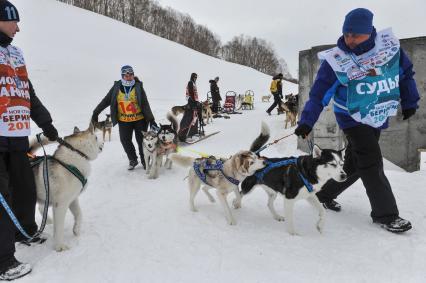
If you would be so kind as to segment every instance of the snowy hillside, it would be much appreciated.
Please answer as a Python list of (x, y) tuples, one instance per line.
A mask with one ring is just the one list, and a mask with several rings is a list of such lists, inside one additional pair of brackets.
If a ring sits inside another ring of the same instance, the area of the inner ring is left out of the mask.
[[(288, 236), (284, 223), (273, 220), (266, 206), (267, 196), (260, 188), (244, 199), (242, 209), (232, 211), (238, 223), (235, 227), (227, 225), (221, 206), (217, 203), (212, 204), (201, 192), (195, 200), (200, 212), (190, 212), (188, 202), (189, 194), (184, 179), (188, 170), (176, 167), (171, 170), (161, 169), (159, 180), (148, 180), (140, 166), (131, 172), (126, 170), (127, 161), (118, 138), (118, 129), (114, 128), (111, 142), (106, 143), (103, 152), (93, 164), (88, 189), (80, 196), (83, 218), (81, 237), (72, 236), (72, 216), (67, 214), (65, 241), (71, 249), (61, 253), (53, 251), (52, 226), (45, 229), (48, 240), (45, 244), (31, 247), (17, 246), (17, 259), (34, 264), (34, 271), (19, 282), (375, 282), (425, 282), (426, 224), (426, 208), (424, 201), (425, 172), (407, 173), (388, 164), (386, 172), (393, 187), (402, 216), (413, 222), (413, 230), (403, 235), (394, 235), (371, 224), (369, 204), (362, 183), (358, 182), (339, 198), (344, 210), (339, 213), (328, 212), (323, 235), (315, 230), (316, 214), (308, 204), (302, 201), (295, 207), (295, 226), (301, 236)], [(267, 116), (265, 112), (270, 103), (260, 103), (260, 96), (268, 92), (270, 77), (248, 68), (218, 60), (104, 17), (50, 0), (14, 0), (22, 19), (15, 43), (23, 49), (37, 94), (51, 112), (61, 136), (70, 134), (74, 125), (87, 126), (92, 110), (118, 78), (120, 65), (132, 64), (143, 81), (154, 113), (159, 121), (164, 121), (165, 113), (171, 106), (183, 104), (185, 87), (191, 72), (197, 72), (199, 92), (204, 97), (208, 89), (208, 80), (216, 76), (220, 77), (219, 85), (223, 95), (226, 90), (233, 90), (240, 94), (251, 88), (256, 94), (255, 110), (232, 116), (229, 120), (215, 119), (213, 124), (206, 127), (207, 131), (221, 130), (220, 134), (186, 149), (194, 150), (225, 157), (248, 147), (259, 131), (261, 120), (265, 120), (272, 129), (272, 139), (292, 133), (294, 129), (284, 130), (283, 116)], [(292, 136), (264, 152), (267, 156), (285, 156), (302, 154), (296, 148), (296, 138)], [(284, 93), (297, 91), (297, 86), (286, 83)], [(282, 197), (276, 199), (277, 210), (283, 214)]]

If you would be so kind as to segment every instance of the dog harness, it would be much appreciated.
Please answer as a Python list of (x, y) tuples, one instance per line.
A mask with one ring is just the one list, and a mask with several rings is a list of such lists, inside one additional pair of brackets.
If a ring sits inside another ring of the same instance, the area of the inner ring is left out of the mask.
[(175, 143), (171, 142), (167, 143), (161, 142), (160, 148), (157, 150), (158, 154), (165, 154), (167, 150), (172, 149), (175, 153), (176, 151), (177, 145)]
[[(275, 168), (282, 167), (280, 166), (295, 165), (297, 168), (297, 158), (291, 158), (289, 159), (288, 159), (276, 162), (266, 161), (267, 166), (264, 168), (256, 172), (255, 175), (258, 181), (258, 182), (262, 182), (265, 175), (270, 171)], [(299, 170), (297, 170), (300, 178), (301, 178), (305, 186), (310, 193), (313, 192), (313, 186), (309, 182), (301, 173)]]
[[(81, 172), (78, 168), (72, 165), (65, 163), (54, 157), (53, 156), (47, 155), (47, 159), (49, 160), (53, 160), (59, 163), (71, 173), (82, 183), (83, 189), (87, 183), (87, 179)], [(45, 158), (41, 156), (39, 157), (35, 157), (30, 160), (30, 164), (31, 168), (41, 163), (44, 159)]]
[(206, 184), (210, 186), (211, 186), (207, 181), (207, 177), (204, 171), (208, 171), (215, 170), (220, 171), (225, 178), (231, 183), (238, 186), (240, 182), (236, 179), (226, 175), (223, 171), (223, 162), (219, 159), (214, 159), (215, 163), (209, 163), (210, 158), (201, 158), (194, 161), (193, 166), (195, 172), (200, 179)]

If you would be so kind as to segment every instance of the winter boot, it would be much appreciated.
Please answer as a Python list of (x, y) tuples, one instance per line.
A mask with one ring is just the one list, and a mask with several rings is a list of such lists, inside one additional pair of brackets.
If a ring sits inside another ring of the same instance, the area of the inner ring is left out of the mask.
[(412, 227), (411, 223), (407, 220), (404, 219), (400, 217), (398, 217), (393, 220), (387, 223), (379, 223), (375, 222), (375, 223), (379, 224), (382, 228), (388, 231), (395, 233), (402, 233), (407, 231), (411, 229)]
[(325, 202), (322, 203), (324, 208), (337, 212), (341, 211), (341, 205), (337, 202), (333, 200)]
[(20, 233), (15, 236), (15, 242), (18, 242), (30, 246), (28, 245), (35, 244), (40, 244), (44, 243), (47, 239), (46, 238), (41, 236), (37, 236), (33, 238), (32, 238), (29, 242), (27, 238)]
[(138, 162), (137, 160), (130, 160), (129, 163), (128, 170), (132, 170), (137, 166)]
[(26, 275), (32, 271), (32, 268), (30, 264), (26, 263), (22, 263), (13, 258), (11, 261), (10, 265), (2, 270), (0, 270), (0, 281), (4, 280), (5, 281), (9, 281), (20, 278)]

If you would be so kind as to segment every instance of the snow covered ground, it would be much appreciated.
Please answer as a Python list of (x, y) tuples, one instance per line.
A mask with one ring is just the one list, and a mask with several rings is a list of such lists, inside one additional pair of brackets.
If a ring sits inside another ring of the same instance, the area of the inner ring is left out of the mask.
[[(391, 234), (372, 224), (369, 215), (369, 203), (361, 182), (357, 182), (339, 198), (344, 210), (339, 213), (328, 212), (324, 233), (320, 234), (315, 230), (316, 214), (308, 204), (302, 201), (295, 208), (296, 228), (302, 236), (291, 236), (286, 233), (285, 224), (273, 220), (266, 206), (267, 196), (260, 188), (244, 199), (242, 208), (233, 212), (238, 222), (237, 226), (228, 226), (221, 205), (211, 203), (201, 192), (195, 200), (200, 212), (194, 213), (189, 210), (189, 195), (184, 179), (188, 170), (176, 167), (171, 170), (162, 169), (158, 180), (148, 180), (140, 166), (131, 172), (126, 170), (127, 161), (115, 128), (112, 134), (112, 141), (105, 144), (104, 150), (94, 163), (88, 189), (79, 197), (83, 212), (82, 235), (77, 238), (72, 235), (72, 216), (67, 214), (65, 241), (72, 249), (58, 254), (52, 247), (52, 226), (45, 229), (48, 240), (45, 244), (31, 247), (17, 246), (17, 258), (35, 265), (32, 273), (20, 282), (426, 282), (426, 208), (424, 198), (425, 171), (408, 173), (386, 162), (386, 173), (392, 185), (402, 216), (412, 221), (414, 229), (403, 235)], [(132, 64), (143, 81), (151, 104), (158, 121), (164, 122), (165, 113), (172, 105), (184, 104), (184, 91), (191, 72), (197, 72), (199, 92), (203, 97), (208, 89), (208, 80), (217, 75), (221, 78), (219, 85), (223, 95), (226, 90), (234, 90), (241, 94), (248, 89), (254, 90), (256, 97), (255, 110), (232, 116), (229, 120), (215, 119), (214, 124), (206, 127), (207, 131), (221, 130), (220, 134), (187, 148), (220, 156), (228, 156), (241, 149), (247, 149), (259, 131), (261, 119), (270, 125), (274, 139), (292, 133), (294, 129), (284, 129), (283, 116), (267, 116), (265, 112), (270, 103), (260, 103), (260, 96), (268, 92), (270, 77), (248, 68), (215, 59), (101, 16), (50, 0), (27, 1), (15, 0), (21, 16), (21, 31), (14, 42), (23, 49), (29, 68), (29, 72), (39, 97), (50, 110), (61, 135), (71, 134), (73, 126), (87, 127), (93, 109), (119, 76), (120, 65)], [(291, 137), (264, 151), (267, 156), (286, 156), (303, 154), (296, 149), (296, 137)], [(297, 86), (286, 84), (284, 88), (286, 93), (297, 91)], [(282, 200), (279, 196), (276, 201), (277, 210), (283, 213)]]

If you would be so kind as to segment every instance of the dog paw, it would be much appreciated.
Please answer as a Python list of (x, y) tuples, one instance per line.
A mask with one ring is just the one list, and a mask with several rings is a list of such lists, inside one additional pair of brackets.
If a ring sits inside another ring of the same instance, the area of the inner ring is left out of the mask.
[(277, 216), (274, 216), (274, 219), (278, 221), (285, 221), (285, 217), (279, 215), (275, 215)]
[(324, 222), (325, 221), (320, 221), (322, 220), (318, 221), (317, 225), (316, 227), (320, 234), (321, 233), (323, 232)]
[(234, 199), (232, 203), (233, 203), (233, 205), (234, 209), (238, 209), (241, 208), (241, 201), (236, 199)]
[(235, 219), (230, 219), (232, 220), (228, 221), (228, 224), (231, 225), (236, 225), (237, 223)]
[(64, 244), (56, 244), (55, 246), (55, 250), (58, 252), (62, 252), (70, 249), (69, 248), (69, 247)]
[(297, 232), (293, 231), (289, 231), (289, 234), (292, 236), (300, 236)]
[(194, 207), (192, 207), (189, 209), (193, 212), (198, 212), (198, 209)]

